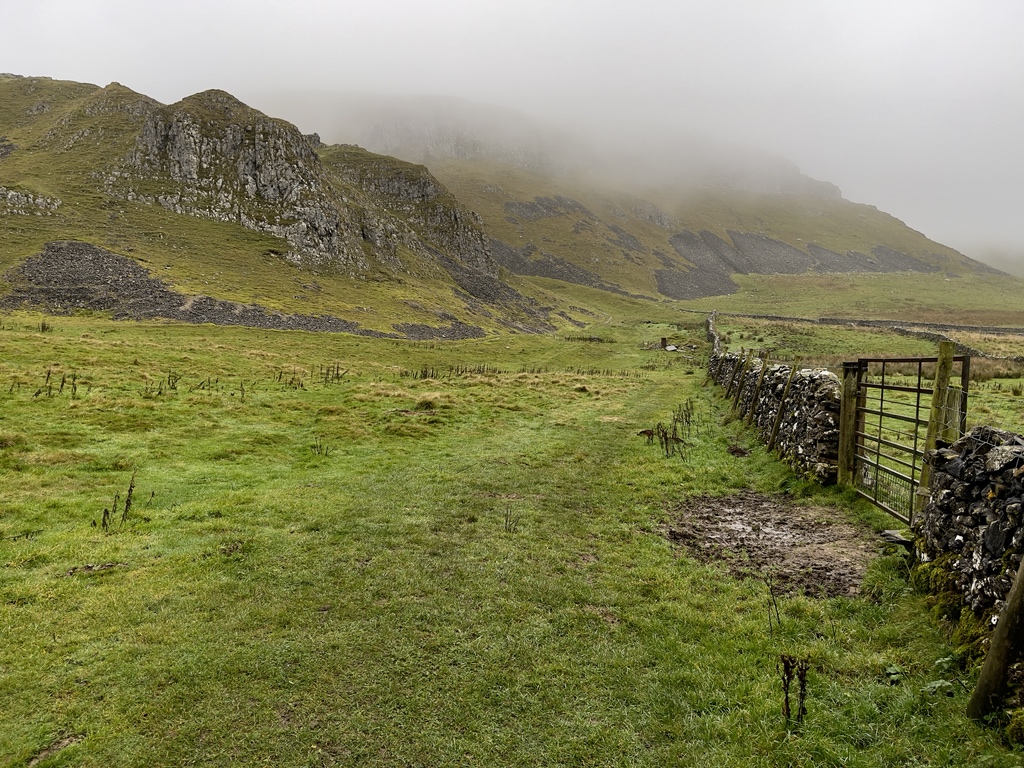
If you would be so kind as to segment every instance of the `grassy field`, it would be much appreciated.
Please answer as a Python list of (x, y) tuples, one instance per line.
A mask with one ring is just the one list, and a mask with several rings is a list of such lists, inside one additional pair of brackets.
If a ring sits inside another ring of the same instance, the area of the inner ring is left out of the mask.
[(979, 325), (1024, 327), (1024, 301), (1017, 278), (994, 275), (971, 275), (952, 278), (941, 274), (914, 274), (910, 273), (870, 274), (861, 273), (836, 275), (733, 275), (741, 290), (736, 294), (689, 301), (681, 305), (694, 309), (813, 318), (832, 317), (859, 319), (892, 319), (907, 323), (917, 321)]
[[(873, 562), (860, 598), (781, 597), (774, 627), (764, 581), (734, 579), (720, 563), (703, 564), (670, 545), (662, 530), (671, 511), (743, 490), (789, 496), (870, 531), (893, 523), (850, 497), (802, 482), (744, 435), (691, 360), (648, 348), (660, 338), (701, 346), (700, 324), (612, 323), (589, 329), (603, 344), (516, 335), (443, 345), (225, 328), (111, 322), (99, 317), (51, 318), (5, 315), (0, 337), (0, 765), (418, 765), (1013, 766), (1021, 756), (962, 716), (971, 678), (918, 594), (907, 588), (905, 561), (890, 552)], [(784, 722), (778, 660), (784, 653), (810, 658), (806, 720), (799, 729)], [(697, 427), (682, 457), (669, 458), (635, 434), (690, 402)]]

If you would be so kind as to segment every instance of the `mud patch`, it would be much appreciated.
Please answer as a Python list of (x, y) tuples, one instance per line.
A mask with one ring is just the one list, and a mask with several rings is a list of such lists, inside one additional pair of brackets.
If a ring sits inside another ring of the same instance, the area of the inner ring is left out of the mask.
[(99, 564), (87, 564), (80, 566), (76, 566), (68, 570), (65, 574), (66, 577), (71, 577), (81, 573), (85, 574), (103, 572), (114, 568), (123, 567), (127, 567), (128, 563), (116, 562), (110, 562)]
[(58, 752), (66, 748), (79, 743), (84, 740), (84, 735), (73, 735), (64, 737), (51, 745), (30, 759), (26, 764), (27, 768), (32, 768)]
[(840, 512), (832, 508), (797, 506), (784, 497), (744, 494), (725, 498), (698, 497), (670, 510), (671, 517), (664, 530), (671, 542), (702, 562), (723, 561), (735, 577), (763, 579), (769, 575), (778, 594), (802, 594), (815, 597), (851, 596), (857, 594), (867, 566), (879, 550), (879, 543), (870, 533), (839, 519)]

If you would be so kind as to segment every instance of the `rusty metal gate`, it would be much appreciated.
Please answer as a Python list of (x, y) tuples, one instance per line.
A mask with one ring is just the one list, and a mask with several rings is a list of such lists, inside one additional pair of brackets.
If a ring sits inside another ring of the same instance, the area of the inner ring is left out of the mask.
[(933, 411), (933, 379), (938, 358), (862, 358), (855, 362), (843, 364), (848, 375), (856, 366), (856, 414), (854, 426), (853, 485), (860, 494), (905, 523), (910, 524), (921, 479), (926, 438), (932, 413), (939, 414), (935, 435), (951, 443), (965, 433), (970, 357), (957, 355), (953, 360), (954, 368), (959, 364), (959, 387), (951, 382), (937, 411)]

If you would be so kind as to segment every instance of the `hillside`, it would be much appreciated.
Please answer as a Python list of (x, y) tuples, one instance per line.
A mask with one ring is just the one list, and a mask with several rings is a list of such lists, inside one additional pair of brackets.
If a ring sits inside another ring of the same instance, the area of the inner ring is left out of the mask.
[[(167, 107), (115, 83), (104, 88), (42, 79), (0, 77), (0, 131), (5, 149), (0, 164), (4, 224), (0, 242), (0, 268), (21, 297), (52, 251), (45, 243), (80, 240), (136, 263), (182, 296), (209, 296), (302, 316), (361, 313), (357, 323), (387, 333), (399, 326), (451, 328), (453, 323), (475, 327), (470, 336), (484, 332), (480, 326), (539, 332), (553, 327), (537, 303), (500, 279), (479, 221), (423, 167), (375, 155), (355, 147), (323, 147), (316, 136), (304, 136), (291, 124), (266, 116), (220, 91), (204, 91)], [(33, 257), (33, 270), (16, 268)]]
[(686, 300), (733, 293), (741, 289), (733, 275), (869, 274), (902, 272), (989, 275), (998, 273), (932, 240), (875, 207), (847, 202), (836, 185), (806, 177), (792, 162), (750, 148), (728, 145), (704, 137), (678, 136), (654, 126), (642, 137), (617, 136), (598, 127), (569, 129), (552, 126), (510, 109), (446, 98), (298, 92), (266, 96), (267, 103), (335, 139), (359, 142), (371, 150), (426, 164), (463, 202), (482, 215), (497, 261), (516, 274), (563, 281), (627, 295)]
[(516, 274), (540, 276), (658, 298), (690, 299), (734, 293), (740, 288), (732, 276), (754, 274), (915, 273), (992, 274), (996, 271), (924, 236), (877, 209), (835, 197), (788, 194), (767, 195), (737, 190), (652, 189), (642, 196), (590, 181), (547, 176), (490, 162), (451, 159), (433, 164), (432, 169), (460, 198), (481, 214), (497, 260)]
[[(783, 160), (751, 159), (743, 169), (712, 157), (694, 166), (692, 149), (667, 156), (659, 171), (652, 155), (599, 155), (584, 144), (567, 153), (569, 141), (493, 108), (482, 114), (462, 105), (428, 144), (421, 141), (426, 126), (410, 113), (407, 131), (390, 130), (395, 149), (423, 154), (430, 167), (347, 144), (330, 144), (213, 89), (166, 106), (116, 83), (104, 86), (0, 75), (0, 305), (66, 312), (92, 308), (126, 317), (253, 323), (261, 327), (327, 329), (419, 338), (474, 337), (496, 332), (544, 332), (588, 324), (597, 315), (667, 312), (675, 301), (705, 304), (731, 294), (756, 299), (758, 277), (786, 276), (789, 287), (815, 289), (824, 275), (847, 275), (871, 289), (870, 275), (909, 273), (938, 293), (952, 277), (966, 277), (982, 303), (990, 292), (984, 281), (999, 273), (931, 240), (871, 206), (850, 203), (830, 184), (809, 179)], [(102, 267), (96, 280), (70, 267), (77, 258)], [(884, 318), (905, 307), (897, 301), (870, 304)], [(817, 292), (817, 313), (835, 315), (832, 297)], [(636, 166), (631, 179), (620, 173), (628, 160)]]

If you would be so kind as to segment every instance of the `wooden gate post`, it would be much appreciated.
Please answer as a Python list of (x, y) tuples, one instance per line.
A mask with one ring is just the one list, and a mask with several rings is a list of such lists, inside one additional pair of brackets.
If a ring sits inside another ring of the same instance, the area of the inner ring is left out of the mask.
[(947, 390), (945, 409), (947, 416), (940, 428), (938, 438), (947, 443), (953, 443), (962, 436), (961, 427), (962, 418), (961, 414), (963, 399), (963, 391), (962, 386), (950, 385)]
[(843, 362), (843, 380), (840, 410), (838, 465), (838, 482), (840, 486), (854, 487), (856, 444), (858, 392), (858, 376), (859, 364), (855, 362)]
[[(937, 440), (943, 429), (943, 419), (956, 344), (950, 341), (941, 341), (939, 345), (939, 352), (935, 375), (932, 399), (924, 449), (924, 453), (935, 449)], [(913, 510), (915, 514), (923, 509), (930, 495), (930, 466), (926, 461), (922, 463), (918, 487)]]

